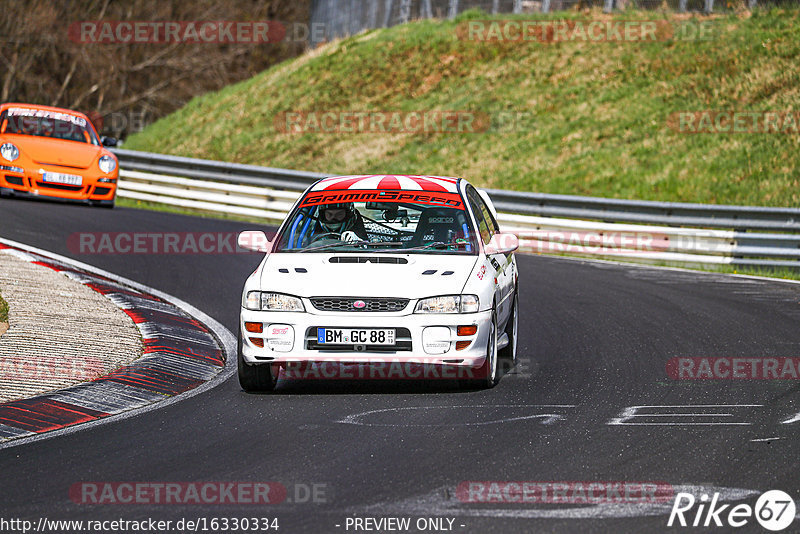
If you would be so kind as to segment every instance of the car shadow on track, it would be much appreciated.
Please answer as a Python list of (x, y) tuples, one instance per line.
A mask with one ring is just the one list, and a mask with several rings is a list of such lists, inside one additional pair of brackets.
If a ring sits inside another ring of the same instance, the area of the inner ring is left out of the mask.
[[(257, 395), (336, 395), (369, 394), (394, 394), (473, 393), (482, 392), (482, 388), (466, 387), (454, 378), (392, 378), (391, 374), (386, 372), (376, 374), (374, 378), (368, 378), (369, 372), (362, 374), (366, 378), (326, 378), (322, 376), (310, 378), (297, 378), (293, 375), (287, 378), (283, 372), (274, 391), (263, 393), (253, 393)], [(514, 367), (510, 361), (498, 360), (499, 384), (495, 387), (501, 387), (503, 383), (503, 376), (514, 373)]]

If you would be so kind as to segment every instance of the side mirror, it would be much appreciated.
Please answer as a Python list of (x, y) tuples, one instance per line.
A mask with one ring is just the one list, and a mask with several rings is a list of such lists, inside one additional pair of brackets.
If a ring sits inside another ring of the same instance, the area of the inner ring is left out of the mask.
[(485, 251), (487, 255), (500, 254), (508, 254), (516, 251), (519, 247), (519, 240), (516, 234), (509, 233), (499, 233), (492, 236), (489, 244), (485, 246)]
[(243, 231), (238, 235), (237, 243), (240, 248), (257, 252), (268, 253), (271, 251), (272, 245), (263, 231)]
[(101, 142), (102, 146), (109, 147), (116, 147), (118, 143), (117, 139), (112, 137), (110, 137), (102, 136), (100, 140), (101, 140)]

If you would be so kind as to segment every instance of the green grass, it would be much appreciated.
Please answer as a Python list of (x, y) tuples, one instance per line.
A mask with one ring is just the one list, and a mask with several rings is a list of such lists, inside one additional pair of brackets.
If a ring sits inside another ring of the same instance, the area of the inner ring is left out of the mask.
[(9, 308), (8, 304), (2, 297), (0, 294), (0, 323), (8, 323), (8, 316)]
[[(326, 45), (261, 73), (248, 80), (196, 98), (180, 110), (130, 137), (124, 148), (330, 173), (424, 173), (463, 176), (482, 186), (542, 192), (656, 200), (776, 206), (800, 206), (800, 170), (797, 157), (800, 134), (682, 134), (667, 127), (670, 114), (687, 110), (784, 111), (800, 108), (800, 9), (774, 10), (716, 16), (712, 20), (713, 40), (692, 42), (672, 40), (652, 43), (495, 43), (459, 40), (456, 29), (467, 18), (491, 18), (473, 11), (454, 21), (421, 21), (362, 34)], [(462, 110), (485, 113), (496, 119), (503, 112), (524, 113), (526, 118), (508, 131), (495, 127), (484, 133), (454, 134), (287, 134), (278, 132), (273, 121), (283, 111), (391, 111)], [(662, 18), (674, 21), (677, 15), (666, 12), (625, 11), (612, 16), (621, 20)], [(607, 17), (597, 10), (535, 16), (539, 18), (597, 19)]]

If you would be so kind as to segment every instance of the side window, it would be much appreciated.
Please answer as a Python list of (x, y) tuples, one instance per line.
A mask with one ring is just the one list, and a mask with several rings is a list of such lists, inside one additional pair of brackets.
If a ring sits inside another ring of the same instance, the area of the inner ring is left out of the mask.
[(500, 228), (497, 224), (497, 221), (494, 220), (494, 216), (491, 211), (482, 198), (478, 197), (478, 200), (480, 200), (481, 206), (481, 210), (483, 213), (483, 218), (486, 219), (486, 224), (489, 228), (489, 231), (492, 235), (500, 233)]
[(478, 227), (478, 230), (485, 245), (488, 244), (494, 232), (491, 226), (492, 222), (491, 215), (487, 220), (488, 210), (477, 192), (473, 187), (469, 186), (467, 190), (467, 195), (468, 201), (475, 216)]
[(483, 199), (479, 196), (480, 205), (491, 234), (495, 234), (500, 233), (500, 229), (498, 224), (496, 220), (488, 206)]

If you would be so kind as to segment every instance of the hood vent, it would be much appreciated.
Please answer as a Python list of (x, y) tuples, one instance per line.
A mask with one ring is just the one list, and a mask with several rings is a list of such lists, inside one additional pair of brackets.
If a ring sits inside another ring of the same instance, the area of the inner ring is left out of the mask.
[(399, 257), (391, 257), (377, 256), (373, 257), (367, 256), (335, 256), (330, 258), (329, 262), (337, 264), (375, 263), (380, 264), (407, 264), (409, 260)]

